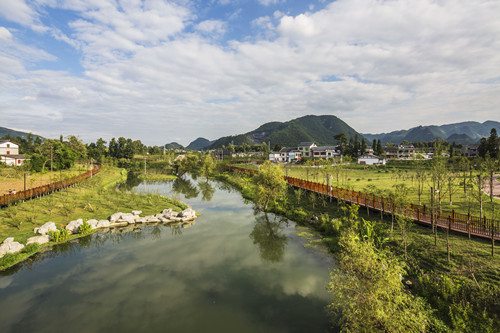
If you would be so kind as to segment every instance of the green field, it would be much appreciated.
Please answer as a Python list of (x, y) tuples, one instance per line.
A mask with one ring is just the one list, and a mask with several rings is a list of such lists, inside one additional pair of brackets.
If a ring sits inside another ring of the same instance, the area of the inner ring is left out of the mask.
[(162, 196), (154, 194), (143, 195), (130, 192), (116, 191), (116, 185), (126, 180), (127, 174), (125, 170), (113, 167), (103, 166), (102, 171), (91, 179), (87, 179), (75, 186), (62, 191), (0, 209), (0, 241), (8, 237), (15, 237), (16, 241), (23, 243), (30, 237), (34, 236), (33, 229), (49, 221), (55, 222), (58, 228), (63, 228), (69, 221), (81, 218), (86, 219), (107, 219), (112, 214), (119, 211), (126, 212), (133, 210), (142, 210), (145, 215), (155, 214), (166, 208), (171, 208), (182, 211), (183, 204)]
[[(408, 197), (409, 203), (425, 205), (430, 208), (431, 202), (431, 176), (428, 170), (419, 202), (417, 188), (416, 171), (409, 169), (401, 169), (381, 167), (362, 167), (354, 165), (346, 165), (339, 167), (327, 166), (318, 167), (308, 166), (291, 166), (282, 164), (283, 171), (288, 176), (320, 183), (327, 184), (330, 176), (331, 185), (342, 188), (388, 197), (397, 184), (404, 184), (410, 188)], [(454, 210), (458, 213), (467, 214), (470, 208), (471, 215), (480, 216), (479, 201), (469, 193), (465, 197), (462, 181), (457, 173), (457, 178), (453, 181), (451, 201), (450, 206), (450, 195), (448, 189), (443, 189), (443, 193), (436, 194), (436, 203), (441, 199), (441, 209), (448, 211)], [(483, 215), (489, 218), (500, 219), (500, 200), (495, 198), (491, 204), (489, 196), (483, 193)], [(246, 168), (257, 169), (256, 165), (243, 164), (238, 166)]]

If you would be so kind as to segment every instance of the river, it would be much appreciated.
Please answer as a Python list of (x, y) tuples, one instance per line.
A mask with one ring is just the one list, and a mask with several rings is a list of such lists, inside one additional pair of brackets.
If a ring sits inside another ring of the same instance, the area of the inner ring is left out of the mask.
[(334, 262), (323, 248), (311, 247), (307, 229), (273, 215), (254, 211), (251, 204), (245, 202), (239, 193), (218, 182), (188, 179), (166, 182), (144, 182), (132, 187), (132, 191), (157, 193), (175, 197), (189, 204), (201, 215), (194, 224), (182, 226), (162, 225), (138, 225), (119, 230), (96, 234), (71, 243), (55, 247), (51, 251), (41, 254), (31, 263), (24, 263), (0, 275), (0, 332), (227, 332), (326, 332), (329, 326), (325, 306), (330, 302), (326, 286)]

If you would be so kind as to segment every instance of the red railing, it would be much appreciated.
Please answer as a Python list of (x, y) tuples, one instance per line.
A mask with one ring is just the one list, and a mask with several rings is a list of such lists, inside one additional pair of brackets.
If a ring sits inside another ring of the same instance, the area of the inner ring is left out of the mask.
[[(284, 177), (287, 181), (289, 185), (309, 191), (311, 191), (347, 202), (356, 204), (382, 213), (393, 214), (398, 210), (392, 199), (341, 188), (313, 182), (302, 179), (290, 177)], [(500, 240), (500, 221), (486, 218), (486, 216), (481, 217), (457, 213), (454, 211), (434, 210), (434, 221), (437, 226), (443, 228), (448, 228), (453, 231), (491, 239)], [(415, 222), (428, 225), (432, 225), (431, 210), (425, 205), (418, 205), (412, 204), (403, 211), (397, 211), (412, 217)], [(248, 173), (255, 175), (259, 171), (254, 169), (249, 169), (228, 165), (227, 164), (226, 169)]]
[(19, 201), (26, 200), (48, 194), (61, 189), (66, 188), (80, 181), (98, 173), (100, 171), (100, 167), (97, 163), (92, 170), (76, 176), (71, 178), (29, 189), (12, 194), (8, 195), (4, 195), (0, 197), (0, 207), (8, 206), (15, 203)]

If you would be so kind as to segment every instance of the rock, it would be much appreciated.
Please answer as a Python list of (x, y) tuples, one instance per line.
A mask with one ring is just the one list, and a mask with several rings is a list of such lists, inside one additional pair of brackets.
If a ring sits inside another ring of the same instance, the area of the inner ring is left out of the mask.
[(8, 237), (10, 238), (6, 238), (3, 242), (2, 244), (6, 244), (14, 242), (14, 238), (12, 237)]
[(117, 213), (115, 213), (110, 216), (109, 220), (110, 222), (114, 222), (121, 218), (121, 217), (123, 213), (119, 212)]
[(32, 237), (27, 240), (26, 245), (33, 243), (42, 244), (48, 243), (50, 240), (49, 241), (49, 236), (45, 235), (40, 235), (42, 236), (36, 236)]
[(45, 235), (49, 232), (52, 232), (57, 231), (57, 228), (54, 222), (48, 222), (39, 227), (34, 229), (34, 233), (36, 234)]
[(172, 209), (170, 208), (168, 209), (164, 209), (162, 212), (163, 215), (171, 214), (172, 213)]
[(165, 223), (171, 222), (170, 221), (170, 219), (163, 216), (159, 217), (160, 222)]
[(155, 223), (160, 222), (159, 218), (155, 217), (150, 217), (146, 219), (146, 223)]
[(86, 222), (90, 225), (91, 225), (92, 229), (96, 229), (97, 228), (98, 220), (94, 219), (91, 219)]
[(133, 210), (132, 213), (134, 216), (137, 216), (141, 214), (143, 212), (139, 210)]
[(110, 226), (110, 222), (107, 220), (99, 220), (96, 226), (98, 228), (106, 228)]
[(191, 207), (180, 212), (177, 216), (177, 217), (186, 218), (194, 218), (196, 217), (196, 213)]
[(10, 237), (10, 238), (5, 239), (3, 243), (0, 246), (0, 258), (4, 256), (6, 254), (12, 253), (16, 253), (20, 251), (24, 248), (24, 245), (14, 241), (14, 238)]
[(79, 227), (83, 224), (83, 220), (82, 219), (78, 219), (78, 220), (71, 221), (65, 228), (70, 232), (74, 234), (78, 233), (79, 229)]

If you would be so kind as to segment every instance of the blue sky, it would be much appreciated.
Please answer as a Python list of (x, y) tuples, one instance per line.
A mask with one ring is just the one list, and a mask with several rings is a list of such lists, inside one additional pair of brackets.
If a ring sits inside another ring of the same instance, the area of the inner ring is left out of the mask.
[(202, 1), (180, 0), (0, 0), (0, 107), (2, 118), (0, 126), (31, 131), (47, 137), (75, 134), (87, 142), (121, 136), (140, 139), (147, 144), (162, 144), (174, 141), (186, 144), (200, 136), (210, 139), (246, 132), (268, 121), (285, 121), (308, 114), (329, 114), (338, 116), (358, 131), (365, 133), (379, 133), (422, 125), (441, 124), (472, 120), (500, 120), (500, 22), (496, 16), (500, 11), (500, 2), (487, 0), (393, 1), (371, 0), (306, 1), (290, 0), (216, 0)]

